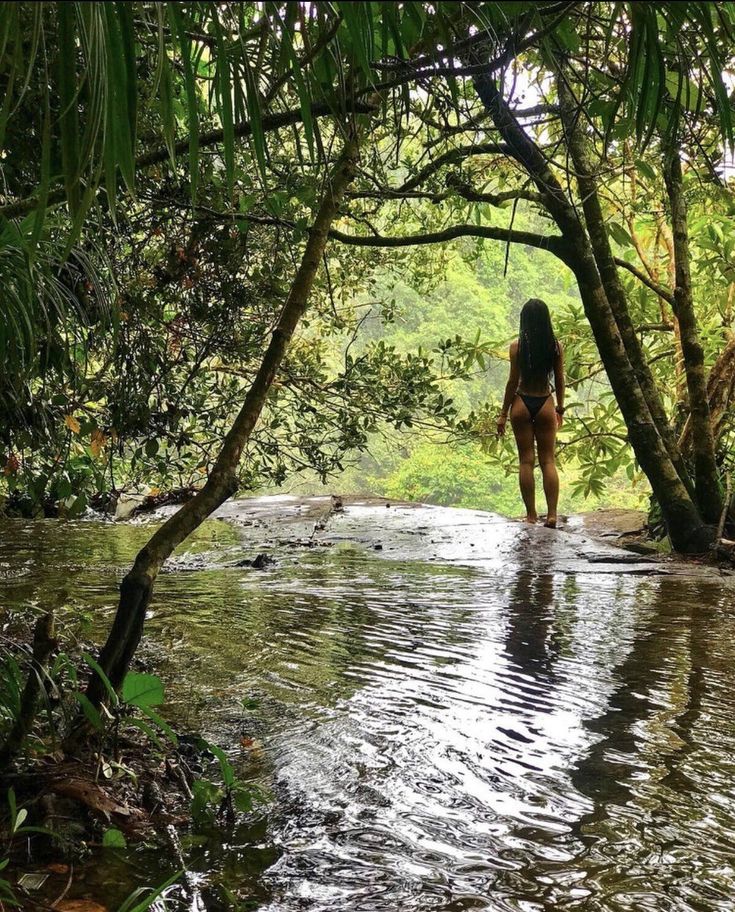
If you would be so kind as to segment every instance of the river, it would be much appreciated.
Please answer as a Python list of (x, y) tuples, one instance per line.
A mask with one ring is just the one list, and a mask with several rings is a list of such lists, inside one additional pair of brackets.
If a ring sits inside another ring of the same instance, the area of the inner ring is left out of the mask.
[[(735, 887), (735, 616), (732, 579), (715, 571), (647, 561), (592, 541), (578, 527), (554, 532), (467, 510), (354, 503), (322, 522), (329, 501), (268, 499), (230, 504), (186, 545), (157, 583), (141, 655), (166, 682), (168, 716), (182, 729), (202, 730), (268, 791), (269, 800), (230, 830), (182, 837), (189, 879), (170, 889), (159, 909), (380, 912), (437, 910), (663, 912), (732, 910)], [(113, 612), (119, 579), (150, 532), (150, 522), (48, 521), (5, 521), (0, 542), (0, 604), (6, 625), (18, 614), (53, 605), (61, 615), (64, 637), (103, 635)], [(140, 846), (124, 850), (96, 850), (77, 870), (67, 897), (92, 897), (113, 911), (132, 888), (165, 880), (177, 864), (158, 849)], [(237, 563), (263, 550), (276, 561), (261, 571)]]

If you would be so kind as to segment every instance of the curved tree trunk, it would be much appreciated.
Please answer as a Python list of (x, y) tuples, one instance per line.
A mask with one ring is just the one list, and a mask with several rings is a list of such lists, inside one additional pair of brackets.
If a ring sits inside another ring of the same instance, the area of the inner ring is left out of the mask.
[[(351, 128), (344, 150), (328, 182), (297, 272), (258, 371), (232, 427), (225, 438), (219, 455), (204, 487), (157, 531), (136, 557), (134, 565), (122, 582), (118, 607), (111, 630), (99, 656), (99, 663), (115, 689), (120, 686), (142, 635), (145, 615), (157, 574), (165, 561), (184, 540), (225, 501), (236, 493), (238, 464), (245, 445), (250, 437), (266, 401), (268, 393), (298, 323), (307, 308), (310, 293), (324, 254), (330, 229), (346, 191), (356, 172), (358, 153), (358, 141), (355, 129)], [(90, 677), (87, 694), (92, 703), (99, 704), (105, 698), (106, 690), (98, 675)]]
[(715, 448), (704, 365), (704, 357), (694, 309), (689, 258), (687, 208), (684, 196), (680, 150), (676, 146), (665, 155), (664, 174), (670, 203), (675, 262), (674, 310), (679, 323), (690, 410), (695, 474), (696, 498), (705, 521), (717, 523), (722, 511), (722, 492), (715, 456)]
[(595, 257), (584, 227), (541, 151), (520, 126), (489, 75), (475, 78), (476, 91), (493, 118), (495, 125), (512, 154), (530, 175), (543, 197), (546, 207), (562, 232), (568, 247), (565, 259), (576, 275), (586, 315), (590, 323), (601, 358), (627, 427), (631, 445), (661, 507), (672, 544), (677, 550), (691, 552), (704, 550), (713, 538), (713, 530), (705, 525), (663, 442), (625, 348), (599, 273)]
[(605, 218), (599, 198), (597, 176), (589, 155), (588, 141), (579, 121), (580, 112), (571, 91), (565, 72), (560, 72), (557, 80), (561, 121), (579, 189), (589, 239), (609, 304), (614, 316), (625, 349), (661, 438), (680, 477), (692, 496), (695, 492), (650, 368), (645, 359), (639, 337), (631, 320), (626, 296), (610, 244)]

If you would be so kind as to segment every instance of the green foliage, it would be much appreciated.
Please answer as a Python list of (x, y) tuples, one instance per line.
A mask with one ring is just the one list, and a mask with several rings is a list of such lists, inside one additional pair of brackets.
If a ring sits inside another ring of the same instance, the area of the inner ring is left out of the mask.
[(165, 698), (161, 679), (154, 675), (129, 672), (124, 679), (121, 692), (121, 698), (123, 703), (140, 708), (150, 708), (161, 704)]
[[(6, 149), (2, 165), (7, 204), (0, 208), (0, 272), (6, 306), (0, 309), (0, 493), (16, 512), (76, 517), (124, 489), (197, 487), (207, 474), (255, 371), (285, 297), (298, 249), (305, 241), (330, 151), (343, 132), (343, 113), (381, 87), (383, 104), (372, 119), (361, 168), (344, 213), (347, 234), (378, 232), (393, 238), (461, 225), (553, 235), (542, 203), (495, 138), (469, 74), (455, 68), (469, 60), (509, 62), (511, 46), (525, 76), (510, 89), (510, 106), (524, 108), (523, 96), (540, 100), (542, 121), (521, 118), (530, 136), (548, 146), (551, 166), (574, 200), (574, 181), (566, 171), (552, 76), (564, 55), (609, 189), (608, 232), (620, 255), (636, 262), (639, 236), (663, 209), (659, 175), (660, 142), (676, 137), (706, 180), (720, 153), (697, 154), (732, 139), (731, 111), (721, 75), (731, 63), (732, 14), (720, 3), (620, 3), (556, 9), (544, 4), (189, 3), (3, 4), (0, 10), (4, 88), (0, 121)], [(573, 397), (561, 455), (578, 474), (574, 492), (601, 497), (607, 479), (620, 472), (638, 476), (568, 272), (557, 259), (530, 247), (464, 239), (451, 244), (387, 253), (333, 246), (311, 309), (248, 448), (241, 488), (282, 484), (300, 470), (326, 480), (368, 449), (385, 429), (445, 434), (459, 446), (476, 441), (507, 470), (512, 453), (487, 441), (503, 383), (503, 357), (525, 298), (540, 294), (548, 300), (566, 347)], [(733, 276), (729, 202), (706, 185), (691, 228), (706, 358), (711, 365), (722, 346), (726, 287)], [(677, 421), (686, 417), (669, 336), (646, 333), (643, 347)], [(625, 276), (634, 323), (662, 322), (658, 302), (644, 286)], [(446, 51), (450, 44), (467, 40), (473, 53)]]
[(518, 512), (518, 497), (515, 479), (509, 479), (502, 467), (482, 453), (479, 447), (466, 444), (455, 447), (440, 444), (420, 443), (382, 482), (382, 492), (388, 497), (443, 505), (481, 509), (512, 516)]
[(4, 649), (0, 661), (0, 741), (4, 738), (20, 714), (21, 706), (21, 699), (23, 688), (23, 677), (21, 669), (15, 657)]
[(236, 812), (247, 813), (251, 811), (256, 803), (266, 800), (262, 789), (254, 783), (239, 779), (231, 762), (223, 750), (210, 742), (200, 738), (198, 745), (199, 750), (212, 754), (216, 758), (219, 775), (219, 781), (201, 778), (194, 782), (192, 789), (191, 815), (195, 826), (201, 829), (210, 827), (220, 820), (234, 822)]
[[(0, 902), (4, 903), (10, 906), (20, 906), (10, 883), (7, 879), (0, 877)], [(0, 858), (0, 873), (8, 867), (10, 859), (6, 857), (4, 858)]]
[(131, 893), (129, 897), (118, 907), (118, 912), (145, 912), (152, 907), (168, 888), (174, 884), (181, 877), (182, 872), (178, 871), (158, 886), (150, 889), (142, 888), (137, 889)]
[(111, 828), (105, 831), (103, 835), (102, 842), (103, 847), (110, 848), (125, 848), (127, 843), (123, 834), (119, 829)]

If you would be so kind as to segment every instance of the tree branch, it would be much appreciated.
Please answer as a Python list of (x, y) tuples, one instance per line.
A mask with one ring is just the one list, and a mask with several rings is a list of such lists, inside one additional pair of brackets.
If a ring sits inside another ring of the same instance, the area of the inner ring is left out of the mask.
[(486, 142), (488, 143), (470, 144), (459, 146), (444, 153), (432, 161), (397, 189), (402, 192), (414, 189), (447, 164), (456, 163), (470, 156), (486, 154), (510, 155), (510, 150), (506, 144), (494, 142)]
[(442, 202), (452, 195), (457, 195), (469, 201), (485, 203), (494, 206), (502, 206), (505, 202), (521, 199), (540, 204), (544, 203), (541, 195), (533, 191), (521, 189), (502, 192), (495, 194), (476, 191), (467, 184), (457, 180), (448, 180), (447, 184), (450, 190), (434, 193), (427, 191), (414, 190), (402, 191), (398, 189), (380, 187), (373, 190), (360, 190), (350, 192), (347, 196), (354, 199), (403, 200), (409, 200), (413, 199), (424, 200), (437, 204)]
[(495, 206), (500, 206), (504, 203), (512, 200), (521, 199), (543, 205), (543, 198), (541, 194), (535, 191), (520, 189), (494, 194), (477, 191), (467, 183), (461, 180), (458, 175), (450, 175), (447, 180), (447, 185), (463, 198), (469, 201), (486, 203)]
[(630, 272), (640, 281), (661, 298), (671, 304), (673, 304), (674, 297), (672, 292), (668, 289), (655, 282), (644, 273), (632, 264), (621, 258), (615, 257), (614, 260), (617, 266), (624, 268)]
[[(301, 122), (303, 118), (300, 108), (263, 116), (261, 125), (263, 132), (269, 132)], [(10, 202), (0, 207), (0, 216), (10, 219), (22, 216), (34, 210), (38, 204), (36, 196)], [(168, 147), (162, 146), (138, 155), (135, 162), (136, 170), (152, 166), (169, 159)], [(224, 132), (221, 128), (208, 131), (200, 134), (199, 143), (200, 147), (211, 146), (223, 141)], [(352, 101), (347, 108), (347, 113), (364, 114), (373, 113), (376, 109), (375, 105), (365, 101)], [(234, 136), (245, 137), (252, 134), (252, 121), (243, 121), (234, 124)], [(334, 110), (324, 103), (313, 103), (312, 108), (312, 117), (322, 117), (334, 114)], [(65, 196), (63, 189), (55, 189), (49, 193), (48, 205), (64, 202)], [(177, 142), (174, 146), (176, 154), (187, 153), (189, 146), (188, 138)]]
[(421, 234), (392, 237), (380, 235), (351, 235), (335, 229), (330, 230), (330, 237), (347, 245), (371, 247), (396, 248), (446, 242), (461, 237), (475, 237), (520, 244), (548, 251), (556, 256), (568, 265), (563, 238), (559, 236), (546, 236), (524, 231), (519, 231), (491, 226), (480, 226), (465, 224), (459, 224), (440, 231)]
[[(452, 136), (481, 129), (483, 125), (490, 117), (490, 112), (484, 111), (467, 121), (456, 125), (443, 124), (417, 111), (416, 116), (426, 125), (438, 132), (442, 135), (430, 144), (435, 145)], [(547, 103), (541, 103), (527, 108), (514, 108), (513, 113), (516, 118), (523, 119), (544, 114), (551, 114), (558, 113), (558, 106)]]
[[(272, 131), (301, 122), (303, 118), (301, 108), (284, 111), (280, 113), (265, 115), (261, 121), (261, 127), (264, 132)], [(136, 168), (142, 168), (164, 161), (169, 157), (168, 149), (164, 146), (138, 156), (136, 160)], [(212, 145), (223, 141), (224, 131), (220, 128), (200, 134), (199, 143), (200, 147)], [(366, 114), (373, 113), (376, 109), (375, 105), (359, 101), (354, 101), (347, 106), (346, 113)], [(243, 137), (251, 135), (252, 131), (252, 121), (244, 121), (234, 124), (234, 136)], [(314, 103), (311, 107), (313, 117), (321, 117), (334, 114), (334, 110), (325, 103)], [(174, 149), (177, 154), (182, 154), (188, 151), (189, 143), (188, 138), (175, 143)]]

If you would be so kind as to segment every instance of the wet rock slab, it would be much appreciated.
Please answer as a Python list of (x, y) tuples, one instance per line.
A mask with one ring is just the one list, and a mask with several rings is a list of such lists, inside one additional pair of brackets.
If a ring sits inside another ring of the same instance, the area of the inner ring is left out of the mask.
[[(615, 536), (615, 516), (588, 514), (571, 517), (556, 530), (533, 526), (484, 511), (388, 501), (376, 498), (295, 497), (282, 495), (228, 501), (214, 516), (242, 529), (244, 548), (252, 550), (253, 560), (260, 554), (291, 554), (303, 547), (358, 546), (387, 560), (433, 562), (452, 565), (471, 566), (492, 572), (527, 570), (534, 572), (676, 575), (710, 575), (716, 571), (664, 557), (631, 553), (599, 539)], [(640, 515), (624, 510), (622, 536), (640, 523)]]

